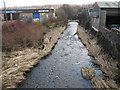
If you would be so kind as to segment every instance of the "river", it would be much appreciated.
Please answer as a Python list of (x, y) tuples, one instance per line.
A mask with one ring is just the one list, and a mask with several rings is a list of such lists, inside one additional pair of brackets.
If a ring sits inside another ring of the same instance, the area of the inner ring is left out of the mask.
[(97, 67), (92, 64), (92, 57), (88, 56), (88, 51), (84, 45), (83, 45), (81, 41), (78, 37), (76, 33), (77, 31), (78, 23), (73, 21), (68, 23), (68, 27), (67, 28), (61, 36), (61, 37), (58, 41), (56, 45), (52, 51), (51, 54), (41, 60), (40, 60), (39, 64), (35, 67), (34, 68), (31, 72), (27, 74), (27, 79), (18, 87), (21, 88), (91, 88), (92, 86), (90, 82), (90, 81), (84, 79), (81, 74), (81, 68), (86, 66), (88, 67), (92, 67), (94, 68), (97, 75), (97, 76), (101, 76), (102, 74), (102, 72)]

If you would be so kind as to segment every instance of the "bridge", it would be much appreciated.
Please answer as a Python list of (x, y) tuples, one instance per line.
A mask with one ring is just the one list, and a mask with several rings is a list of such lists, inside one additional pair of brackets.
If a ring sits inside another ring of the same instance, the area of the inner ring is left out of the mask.
[(54, 9), (7, 9), (5, 10), (1, 9), (0, 12), (1, 15), (0, 15), (3, 20), (16, 20), (23, 16), (28, 16), (33, 18), (34, 19), (38, 19), (41, 20), (39, 19), (43, 17), (43, 16), (47, 18), (47, 17), (51, 16), (55, 16), (54, 11)]

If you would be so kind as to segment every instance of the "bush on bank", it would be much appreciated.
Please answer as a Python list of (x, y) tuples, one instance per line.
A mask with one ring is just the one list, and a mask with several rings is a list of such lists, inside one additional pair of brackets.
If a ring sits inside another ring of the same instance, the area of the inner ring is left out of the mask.
[(44, 35), (49, 31), (47, 30), (60, 26), (65, 26), (65, 25), (67, 22), (67, 20), (63, 20), (54, 18), (50, 18), (48, 19), (43, 22), (27, 22), (25, 23), (21, 21), (9, 21), (4, 23), (2, 27), (2, 51), (8, 51), (19, 50), (23, 49), (27, 47), (36, 47), (42, 44), (43, 42)]
[(47, 28), (42, 25), (37, 24), (33, 23), (26, 23), (26, 24), (19, 21), (8, 21), (10, 22), (5, 22), (2, 27), (2, 50), (5, 51), (18, 50), (24, 47), (29, 47), (34, 46), (32, 47), (39, 45), (42, 41), (44, 35), (47, 31)]
[(48, 18), (50, 19), (46, 19), (42, 24), (48, 28), (49, 29), (50, 29), (60, 26), (65, 26), (66, 25), (68, 20), (67, 19), (63, 19), (57, 18), (59, 19), (53, 18)]

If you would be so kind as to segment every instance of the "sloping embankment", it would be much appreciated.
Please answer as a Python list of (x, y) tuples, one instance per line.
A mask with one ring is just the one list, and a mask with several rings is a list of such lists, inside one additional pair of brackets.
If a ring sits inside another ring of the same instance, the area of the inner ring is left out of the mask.
[(3, 65), (4, 63), (2, 70), (3, 68), (2, 75), (2, 85), (3, 89), (10, 88), (16, 88), (18, 84), (19, 83), (23, 81), (24, 79), (25, 81), (25, 75), (27, 71), (31, 71), (29, 70), (34, 67), (39, 61), (42, 58), (49, 54), (54, 46), (57, 42), (57, 41), (60, 37), (61, 33), (64, 31), (65, 27), (58, 27), (60, 28), (56, 28), (48, 32), (44, 37), (44, 48), (41, 50), (38, 49), (40, 48), (26, 49), (22, 51), (12, 52), (9, 56), (11, 57), (6, 57), (6, 56), (3, 52)]
[(120, 38), (119, 40), (120, 36), (120, 30), (116, 29), (108, 30), (107, 28), (101, 27), (100, 26), (100, 31), (97, 35), (96, 32), (93, 32), (94, 36), (95, 35), (95, 33), (98, 38), (99, 43), (103, 46), (101, 47), (104, 47), (104, 50), (107, 54), (108, 52), (110, 56), (111, 55), (114, 59), (114, 60), (118, 60), (119, 62), (120, 54)]
[(109, 88), (118, 88), (116, 87), (115, 86), (111, 84), (111, 82), (115, 82), (120, 78), (119, 74), (119, 70), (118, 65), (119, 64), (118, 61), (112, 59), (108, 54), (104, 53), (104, 52), (101, 46), (99, 45), (98, 44), (97, 40), (96, 38), (91, 36), (91, 35), (88, 31), (83, 28), (79, 26), (78, 28), (78, 32), (77, 33), (79, 37), (82, 41), (85, 46), (87, 47), (89, 55), (94, 57), (94, 58), (93, 62), (98, 65), (99, 65), (104, 74), (104, 76), (107, 78), (104, 78), (109, 85), (108, 84)]

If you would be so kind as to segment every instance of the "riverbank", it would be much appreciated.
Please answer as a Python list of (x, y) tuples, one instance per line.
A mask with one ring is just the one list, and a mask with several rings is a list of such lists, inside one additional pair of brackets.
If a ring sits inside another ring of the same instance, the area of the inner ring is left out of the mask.
[[(7, 53), (3, 53), (3, 59), (2, 57), (3, 65), (2, 70), (3, 68), (2, 75), (2, 85), (3, 89), (10, 88), (16, 88), (18, 84), (18, 83), (22, 82), (26, 78), (25, 76), (26, 72), (30, 71), (30, 69), (34, 67), (39, 61), (40, 59), (44, 57), (50, 53), (53, 47), (54, 47), (62, 32), (64, 31), (65, 27), (57, 27), (59, 28), (55, 28), (48, 31), (44, 37), (44, 44), (42, 45), (37, 48), (30, 48), (20, 51), (16, 51), (11, 53), (5, 54)], [(43, 48), (42, 50), (40, 49)]]
[[(79, 26), (78, 29), (77, 33), (79, 37), (82, 41), (84, 45), (85, 45), (88, 50), (88, 54), (93, 57), (94, 57), (93, 62), (94, 63), (98, 65), (103, 72), (104, 73), (104, 77), (103, 78), (106, 83), (107, 85), (108, 83), (109, 88), (116, 88), (120, 87), (118, 83), (117, 82), (117, 81), (119, 77), (119, 70), (117, 66), (118, 65), (118, 61), (112, 59), (108, 54), (104, 53), (104, 52), (101, 46), (97, 43), (97, 39), (91, 35), (88, 31), (83, 28)], [(94, 87), (94, 85), (96, 84), (92, 83)], [(115, 84), (116, 82), (116, 85), (113, 85), (113, 83)], [(96, 85), (95, 87), (97, 87)]]
[(93, 67), (95, 71), (96, 71), (98, 76), (100, 76), (102, 74), (101, 71), (94, 67), (91, 61), (91, 57), (89, 56), (88, 55), (88, 51), (84, 45), (82, 44), (81, 40), (79, 40), (77, 33), (76, 35), (78, 24), (78, 23), (73, 20), (74, 21), (68, 22), (68, 24), (66, 29), (63, 33), (55, 46), (55, 47), (49, 55), (41, 60), (39, 64), (26, 76), (28, 76), (26, 80), (18, 86), (20, 87), (18, 88), (91, 88), (92, 86), (90, 82), (90, 81), (84, 79), (82, 76), (80, 71), (82, 67), (86, 66), (91, 67)]

